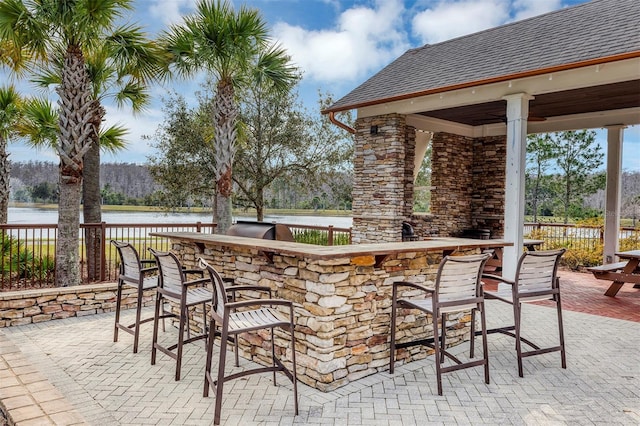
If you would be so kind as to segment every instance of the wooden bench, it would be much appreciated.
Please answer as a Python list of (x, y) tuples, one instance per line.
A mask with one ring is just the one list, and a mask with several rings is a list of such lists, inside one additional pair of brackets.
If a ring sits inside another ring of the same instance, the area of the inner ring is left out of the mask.
[(620, 262), (608, 264), (592, 267), (588, 267), (587, 270), (591, 272), (598, 278), (597, 275), (602, 273), (618, 271), (624, 269), (628, 262), (624, 261), (625, 262)]
[(595, 278), (612, 281), (612, 283), (605, 293), (606, 296), (614, 297), (625, 283), (640, 284), (640, 275), (635, 270), (636, 266), (629, 267), (629, 260), (620, 262), (591, 267), (587, 268), (588, 271), (592, 272)]

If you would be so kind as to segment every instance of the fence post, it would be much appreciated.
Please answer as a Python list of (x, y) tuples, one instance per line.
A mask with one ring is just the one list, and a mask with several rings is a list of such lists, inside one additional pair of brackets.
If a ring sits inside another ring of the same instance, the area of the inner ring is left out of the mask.
[(196, 224), (196, 232), (202, 232), (202, 230), (201, 225), (202, 225), (200, 221), (197, 221)]
[(106, 281), (106, 222), (102, 221), (101, 224), (101, 233), (100, 266), (100, 281)]
[(329, 225), (328, 228), (328, 243), (326, 243), (330, 246), (332, 246), (334, 241), (334, 236), (333, 225)]

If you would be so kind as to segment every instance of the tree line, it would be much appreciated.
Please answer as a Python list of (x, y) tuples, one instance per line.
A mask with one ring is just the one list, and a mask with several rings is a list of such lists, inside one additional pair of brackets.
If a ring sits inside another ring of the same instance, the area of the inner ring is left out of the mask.
[[(100, 184), (101, 204), (132, 205), (159, 205), (153, 201), (154, 194), (161, 189), (149, 173), (148, 166), (129, 163), (102, 163), (101, 167)], [(26, 162), (13, 162), (11, 168), (11, 192), (10, 199), (19, 202), (52, 203), (58, 203), (58, 190), (57, 173), (58, 165), (51, 162), (33, 161)]]
[[(581, 130), (529, 135), (527, 139), (527, 167), (525, 176), (526, 184), (525, 188), (526, 208), (525, 214), (530, 215), (534, 221), (538, 221), (539, 216), (553, 216), (562, 218), (565, 224), (571, 219), (582, 219), (602, 217), (604, 208), (604, 191), (606, 183), (606, 172), (603, 168), (604, 154), (601, 147), (596, 140), (596, 132), (589, 130)], [(633, 219), (634, 224), (640, 213), (640, 172), (626, 172), (622, 175), (622, 191), (621, 216)]]
[[(211, 209), (211, 200), (206, 197), (201, 198), (185, 196), (186, 192), (167, 189), (155, 180), (151, 171), (152, 166), (148, 164), (114, 163), (103, 163), (101, 167), (101, 205), (137, 205), (162, 207), (169, 211), (176, 208), (197, 206)], [(278, 177), (264, 190), (264, 207), (278, 209), (351, 210), (351, 202), (352, 174), (348, 171), (338, 172), (331, 170), (317, 174), (317, 185), (310, 185), (308, 180), (302, 179), (292, 180), (288, 177)], [(10, 200), (17, 202), (34, 203), (58, 203), (57, 163), (38, 161), (12, 162), (11, 173), (11, 191)], [(238, 208), (255, 208), (252, 204), (239, 200), (234, 203)]]

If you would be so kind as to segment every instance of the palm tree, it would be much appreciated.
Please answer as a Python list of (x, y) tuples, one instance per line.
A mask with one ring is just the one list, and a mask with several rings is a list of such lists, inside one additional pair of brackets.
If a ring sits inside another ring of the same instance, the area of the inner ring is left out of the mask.
[[(156, 44), (146, 39), (141, 28), (134, 26), (126, 26), (118, 29), (105, 38), (104, 42), (86, 54), (86, 65), (92, 85), (93, 96), (99, 104), (100, 110), (104, 115), (103, 101), (108, 98), (114, 99), (119, 108), (129, 104), (134, 114), (141, 112), (148, 103), (150, 98), (146, 88), (147, 84), (163, 75), (161, 67), (162, 56)], [(110, 128), (108, 132), (101, 134), (101, 121), (96, 118), (95, 127), (98, 131), (92, 135), (91, 147), (84, 155), (83, 185), (82, 191), (84, 223), (98, 223), (102, 222), (100, 187), (100, 155), (101, 147), (114, 152), (125, 148), (122, 130), (115, 127)], [(101, 228), (88, 228), (85, 235), (85, 243), (87, 258), (87, 278), (91, 281), (100, 279), (100, 252), (102, 244)], [(34, 80), (36, 84), (44, 88), (60, 83), (60, 76), (63, 65), (62, 61), (53, 61), (51, 67), (39, 73)], [(105, 140), (108, 135), (117, 137)], [(102, 147), (101, 142), (110, 143)]]
[(79, 210), (85, 155), (97, 137), (98, 129), (95, 124), (101, 122), (104, 111), (92, 92), (92, 84), (85, 60), (86, 54), (102, 44), (113, 28), (116, 20), (123, 17), (124, 12), (131, 9), (131, 0), (111, 0), (107, 1), (81, 0), (3, 0), (0, 4), (0, 43), (11, 43), (17, 51), (24, 52), (27, 59), (36, 66), (45, 67), (58, 57), (62, 64), (60, 83), (56, 90), (59, 97), (59, 129), (57, 149), (60, 158), (59, 179), (58, 243), (56, 247), (56, 282), (57, 286), (78, 285), (81, 280), (79, 265)]
[(8, 158), (7, 147), (10, 140), (16, 132), (16, 127), (20, 118), (20, 106), (21, 100), (19, 95), (13, 86), (0, 87), (0, 223), (6, 224), (8, 217), (8, 207), (10, 191), (10, 163)]
[[(46, 148), (57, 151), (59, 117), (57, 109), (48, 99), (38, 98), (29, 98), (24, 100), (21, 109), (22, 114), (21, 119), (17, 127), (18, 134), (26, 138), (26, 142), (33, 148), (37, 150)], [(115, 153), (123, 149), (126, 144), (126, 137), (128, 130), (124, 127), (119, 125), (115, 125), (104, 129), (101, 128), (99, 138), (99, 145), (102, 151)]]
[(224, 233), (231, 226), (232, 210), (231, 200), (232, 192), (232, 166), (236, 148), (238, 108), (235, 89), (255, 82), (265, 84), (269, 83), (277, 90), (288, 90), (298, 77), (296, 68), (291, 65), (286, 51), (271, 43), (265, 22), (257, 10), (243, 7), (236, 13), (227, 1), (199, 0), (195, 14), (185, 17), (183, 24), (173, 26), (160, 37), (171, 57), (171, 64), (177, 75), (190, 76), (201, 70), (205, 70), (216, 84), (213, 107), (216, 189), (214, 216), (219, 232)]
[[(45, 148), (56, 150), (57, 146), (58, 113), (54, 106), (47, 99), (33, 98), (24, 102), (22, 118), (18, 127), (19, 134), (26, 138), (28, 144), (37, 150)], [(87, 253), (87, 273), (90, 280), (98, 279), (100, 275), (100, 264), (99, 260), (101, 240), (101, 228), (88, 228), (96, 232), (88, 232), (85, 236), (85, 242)], [(114, 153), (123, 149), (128, 131), (124, 126), (114, 125), (107, 128), (100, 128), (99, 142), (95, 145), (103, 151)], [(87, 221), (85, 216), (85, 223), (99, 223)], [(87, 192), (85, 184), (82, 192)], [(83, 183), (87, 181), (86, 174)]]

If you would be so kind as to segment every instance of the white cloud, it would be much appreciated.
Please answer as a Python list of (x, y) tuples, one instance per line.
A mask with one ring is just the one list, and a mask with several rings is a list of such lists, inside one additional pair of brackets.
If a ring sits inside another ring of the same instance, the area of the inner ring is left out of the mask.
[(142, 136), (152, 136), (156, 131), (159, 125), (163, 120), (162, 110), (158, 109), (149, 109), (143, 114), (135, 116), (129, 111), (106, 106), (107, 115), (103, 126), (105, 127), (118, 124), (129, 129), (129, 133), (125, 137), (127, 144), (125, 150), (114, 154), (102, 154), (102, 161), (107, 162), (112, 161), (138, 163), (147, 163), (147, 155), (153, 151), (149, 144), (151, 141), (143, 139)]
[(274, 27), (274, 36), (287, 50), (292, 57), (293, 62), (305, 72), (305, 78), (325, 82), (352, 80), (360, 78), (388, 63), (406, 50), (409, 46), (403, 30), (401, 17), (404, 10), (403, 2), (399, 0), (387, 1), (379, 0), (373, 8), (359, 6), (346, 10), (340, 15), (334, 28), (317, 31), (309, 31), (297, 26), (293, 26), (283, 22), (277, 23)]
[(434, 6), (417, 13), (412, 22), (412, 32), (421, 39), (424, 44), (431, 44), (498, 26), (510, 22), (517, 21), (560, 9), (562, 5), (562, 0), (439, 0)]
[(458, 1), (440, 1), (435, 7), (427, 9), (419, 13), (412, 19), (412, 32), (422, 39), (424, 44), (431, 44), (494, 27), (506, 22), (509, 18), (509, 2), (505, 0), (462, 0)]
[(561, 0), (513, 0), (513, 8), (515, 12), (514, 20), (517, 21), (549, 12), (561, 8), (562, 4)]
[(183, 18), (183, 15), (190, 13), (195, 7), (196, 0), (151, 0), (148, 9), (151, 16), (160, 19), (165, 25), (175, 24), (181, 22)]

